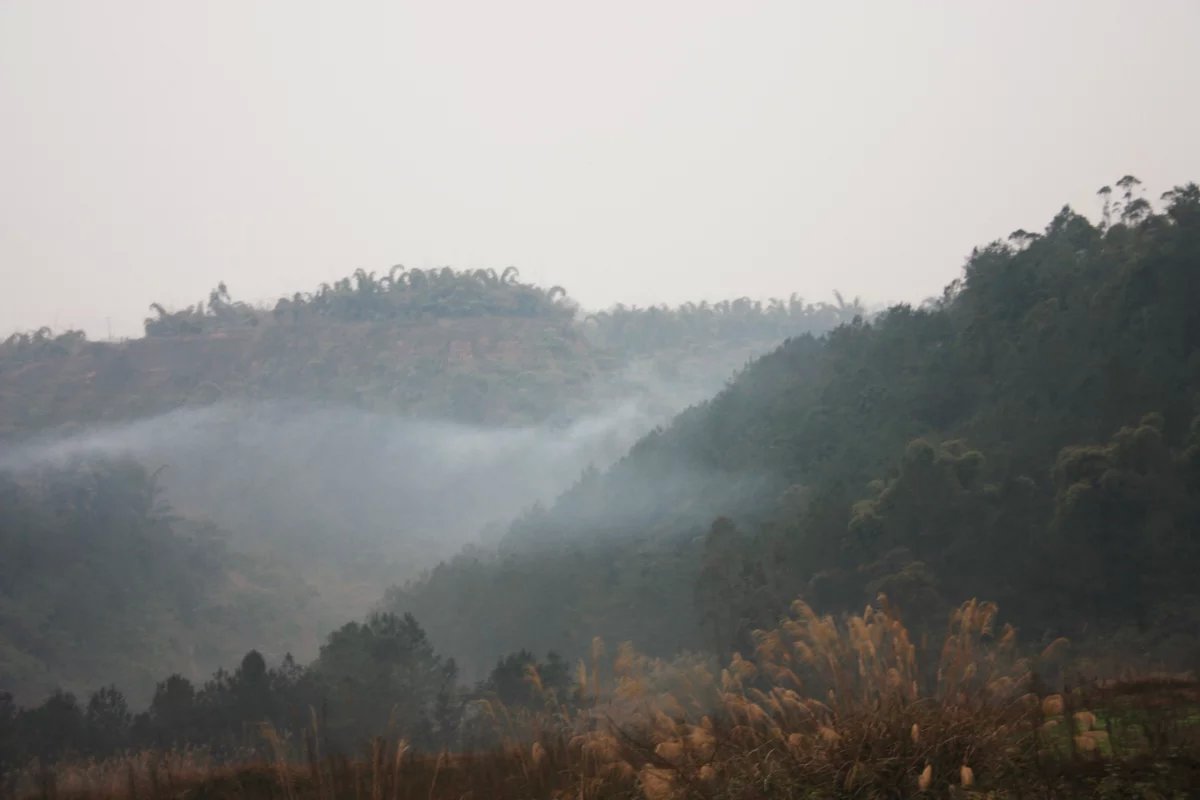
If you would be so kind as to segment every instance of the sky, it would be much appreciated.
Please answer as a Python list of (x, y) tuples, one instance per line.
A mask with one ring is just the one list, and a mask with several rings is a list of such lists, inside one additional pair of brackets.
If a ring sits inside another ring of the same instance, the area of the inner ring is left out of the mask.
[(138, 336), (151, 301), (174, 307), (195, 303), (224, 280), (235, 299), (266, 303), (363, 269), (518, 266), (523, 279), (564, 286), (584, 307), (791, 295), (827, 300), (835, 289), (873, 304), (926, 299), (957, 275), (970, 249), (1023, 227), (1038, 230), (1066, 203), (1095, 217), (1095, 190), (1129, 172), (1142, 179), (1152, 200), (1175, 184), (1200, 179), (1200, 3), (1195, 0), (1007, 2), (703, 2), (301, 2), (114, 0), (0, 0), (0, 335), (39, 327), (82, 328), (93, 338)]

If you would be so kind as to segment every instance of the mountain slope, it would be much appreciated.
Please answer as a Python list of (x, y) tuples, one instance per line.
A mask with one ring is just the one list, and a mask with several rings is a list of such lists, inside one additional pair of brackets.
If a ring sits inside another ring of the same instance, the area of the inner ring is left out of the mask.
[[(1160, 645), (1194, 622), (1196, 605), (1185, 573), (1195, 567), (1200, 479), (1195, 469), (1200, 355), (1200, 194), (1193, 184), (1167, 194), (1165, 211), (1154, 213), (1129, 178), (1113, 218), (1097, 226), (1066, 208), (1038, 235), (1021, 232), (976, 251), (941, 300), (918, 309), (899, 305), (871, 322), (846, 324), (823, 338), (799, 337), (750, 365), (725, 391), (648, 437), (607, 473), (591, 475), (548, 510), (516, 523), (499, 555), (466, 554), (388, 596), (388, 606), (415, 613), (440, 649), (473, 664), (520, 646), (582, 652), (591, 634), (634, 641), (652, 651), (744, 645), (748, 628), (772, 620), (798, 592), (825, 608), (856, 607), (883, 589), (926, 622), (970, 594), (998, 599), (1030, 636), (1085, 632), (1108, 635), (1132, 628)], [(1127, 563), (1140, 564), (1145, 577), (1107, 586)], [(1084, 524), (1091, 490), (1107, 524)], [(1156, 487), (1174, 500), (1156, 504), (1132, 487)], [(708, 524), (720, 514), (735, 522)]]

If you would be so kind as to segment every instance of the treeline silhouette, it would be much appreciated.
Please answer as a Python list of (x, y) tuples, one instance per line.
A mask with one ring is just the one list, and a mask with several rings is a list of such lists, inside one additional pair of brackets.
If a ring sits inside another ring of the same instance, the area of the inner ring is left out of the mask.
[(745, 297), (717, 302), (686, 303), (674, 308), (663, 305), (646, 307), (629, 307), (619, 304), (608, 310), (587, 315), (584, 322), (584, 333), (601, 347), (613, 352), (642, 355), (668, 350), (711, 346), (713, 342), (731, 343), (776, 342), (805, 333), (822, 333), (867, 313), (859, 298), (847, 302), (841, 293), (834, 291), (835, 303), (822, 302), (812, 303), (795, 294), (786, 300), (775, 298), (762, 302)]
[(69, 691), (54, 691), (40, 704), (21, 708), (9, 693), (0, 693), (0, 773), (37, 760), (44, 764), (70, 759), (103, 758), (145, 750), (161, 751), (200, 748), (209, 756), (227, 762), (271, 755), (262, 726), (293, 739), (319, 730), (323, 751), (353, 753), (374, 736), (386, 733), (401, 735), (417, 750), (467, 750), (497, 744), (496, 731), (479, 718), (478, 703), (484, 700), (512, 709), (545, 707), (548, 692), (562, 708), (582, 700), (572, 689), (572, 669), (553, 652), (543, 660), (524, 650), (500, 658), (486, 679), (469, 688), (459, 684), (455, 661), (436, 654), (415, 618), (380, 612), (330, 633), (313, 664), (300, 665), (289, 655), (271, 668), (258, 650), (248, 652), (233, 671), (219, 670), (199, 686), (178, 673), (159, 681), (147, 708), (136, 712), (116, 685), (99, 688), (84, 699)]
[(321, 285), (317, 291), (280, 298), (270, 311), (232, 300), (224, 282), (211, 292), (207, 301), (173, 312), (156, 303), (150, 306), (157, 316), (145, 319), (146, 336), (194, 335), (255, 326), (266, 322), (293, 323), (317, 319), (351, 322), (387, 320), (414, 320), (443, 317), (510, 316), (535, 317), (572, 317), (575, 310), (561, 287), (544, 288), (520, 281), (518, 269), (511, 266), (498, 275), (495, 270), (458, 271), (448, 267), (436, 270), (406, 269), (398, 265), (382, 276), (360, 269), (351, 276)]
[[(516, 317), (571, 321), (579, 316), (579, 307), (561, 286), (543, 287), (520, 281), (518, 268), (509, 267), (499, 274), (493, 269), (457, 270), (449, 267), (433, 270), (407, 269), (398, 265), (382, 276), (361, 269), (316, 291), (280, 298), (271, 310), (232, 299), (223, 281), (204, 301), (172, 312), (156, 302), (150, 306), (157, 316), (145, 319), (145, 335), (153, 337), (209, 334), (273, 324), (294, 324), (317, 321), (350, 322), (406, 322), (444, 318)], [(807, 332), (822, 332), (865, 312), (859, 300), (848, 302), (835, 291), (836, 303), (808, 303), (795, 294), (786, 300), (753, 301), (749, 298), (668, 306), (628, 307), (620, 303), (611, 309), (589, 314), (581, 321), (582, 331), (597, 345), (617, 354), (646, 354), (674, 347), (776, 340)]]

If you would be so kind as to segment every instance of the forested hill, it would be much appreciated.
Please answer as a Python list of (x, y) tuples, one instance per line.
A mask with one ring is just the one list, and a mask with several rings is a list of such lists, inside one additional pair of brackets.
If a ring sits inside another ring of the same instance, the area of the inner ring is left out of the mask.
[(272, 307), (257, 307), (234, 300), (224, 282), (200, 303), (173, 312), (153, 303), (143, 337), (124, 342), (90, 342), (77, 330), (55, 336), (49, 329), (12, 335), (0, 347), (0, 436), (70, 423), (127, 421), (183, 407), (205, 406), (224, 400), (314, 402), (478, 424), (525, 425), (586, 407), (596, 380), (619, 375), (632, 361), (649, 359), (677, 374), (727, 370), (792, 334), (827, 330), (863, 311), (856, 303), (808, 303), (797, 297), (765, 303), (744, 299), (669, 307), (631, 308), (623, 306), (585, 315), (560, 287), (545, 288), (520, 281), (517, 271), (394, 270), (382, 276), (362, 271), (312, 292), (281, 298)]
[(552, 499), (590, 462), (611, 462), (652, 423), (718, 388), (735, 369), (795, 331), (825, 330), (862, 312), (856, 304), (741, 300), (667, 308), (615, 308), (587, 316), (559, 289), (523, 283), (515, 271), (394, 270), (382, 276), (364, 272), (263, 308), (236, 301), (223, 283), (203, 302), (174, 312), (154, 306), (143, 337), (125, 342), (89, 342), (80, 332), (15, 334), (0, 346), (0, 686), (25, 702), (58, 687), (80, 692), (115, 680), (138, 701), (150, 695), (156, 678), (174, 671), (198, 679), (254, 646), (275, 662), (289, 651), (302, 660), (316, 655), (316, 642), (337, 624), (366, 613), (390, 584), (415, 575), (540, 499)]
[(919, 307), (897, 306), (869, 322), (854, 321), (821, 338), (798, 336), (748, 367), (726, 390), (643, 440), (612, 470), (587, 475), (548, 510), (532, 512), (512, 527), (499, 554), (466, 553), (389, 595), (388, 607), (416, 614), (440, 650), (476, 665), (516, 646), (578, 654), (595, 634), (665, 653), (687, 648), (730, 650), (745, 645), (749, 629), (772, 622), (798, 593), (822, 609), (858, 608), (883, 591), (919, 624), (936, 624), (945, 610), (971, 595), (995, 599), (1029, 639), (1066, 634), (1086, 643), (1104, 642), (1115, 658), (1138, 654), (1166, 662), (1200, 658), (1200, 606), (1193, 577), (1200, 562), (1200, 190), (1193, 183), (1166, 193), (1157, 212), (1131, 176), (1101, 191), (1104, 215), (1095, 223), (1065, 207), (1040, 233), (1020, 232), (976, 250), (942, 298)]

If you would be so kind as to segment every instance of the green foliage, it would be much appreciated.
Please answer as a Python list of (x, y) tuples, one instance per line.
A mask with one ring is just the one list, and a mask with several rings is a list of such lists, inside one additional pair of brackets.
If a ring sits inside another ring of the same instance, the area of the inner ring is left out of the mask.
[(1146, 627), (1150, 608), (1193, 591), (1194, 570), (1200, 555), (1195, 526), (1200, 517), (1200, 498), (1192, 456), (1194, 440), (1180, 452), (1173, 452), (1164, 439), (1164, 418), (1158, 413), (1145, 416), (1137, 426), (1123, 427), (1107, 444), (1064, 448), (1054, 466), (1055, 504), (1051, 546), (1055, 554), (1077, 553), (1069, 574), (1063, 577), (1076, 604), (1083, 605), (1093, 619), (1118, 618), (1131, 614), (1139, 627)]
[(295, 324), (317, 320), (352, 322), (388, 320), (405, 321), (451, 317), (515, 316), (519, 317), (570, 318), (575, 312), (560, 286), (547, 289), (520, 282), (518, 271), (512, 266), (499, 275), (493, 270), (457, 271), (447, 267), (439, 270), (406, 269), (397, 266), (380, 278), (359, 268), (353, 275), (322, 286), (314, 293), (281, 298), (270, 312), (232, 301), (224, 282), (210, 293), (207, 305), (203, 302), (171, 313), (157, 303), (151, 306), (158, 316), (145, 319), (146, 336), (194, 335), (251, 328), (261, 324)]

